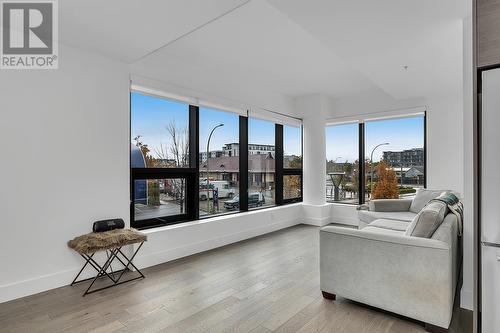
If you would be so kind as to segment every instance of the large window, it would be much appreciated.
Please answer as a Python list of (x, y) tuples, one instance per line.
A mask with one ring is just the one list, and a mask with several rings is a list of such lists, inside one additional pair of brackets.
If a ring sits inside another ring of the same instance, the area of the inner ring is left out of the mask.
[(426, 161), (425, 156), (425, 114), (422, 115), (395, 119), (373, 120), (366, 120), (362, 123), (333, 125), (326, 128), (327, 172), (327, 201), (354, 204), (361, 204), (373, 199), (382, 199), (399, 198), (414, 195), (417, 189), (425, 186)]
[(200, 149), (199, 156), (199, 170), (200, 174), (199, 183), (199, 211), (200, 217), (239, 211), (239, 118), (237, 114), (200, 107), (199, 112), (199, 145)]
[(206, 217), (289, 203), (302, 200), (302, 126), (290, 126), (248, 117), (241, 114), (194, 105), (168, 99), (143, 88), (131, 91), (131, 148), (130, 153), (131, 183), (131, 227), (146, 228), (195, 220)]

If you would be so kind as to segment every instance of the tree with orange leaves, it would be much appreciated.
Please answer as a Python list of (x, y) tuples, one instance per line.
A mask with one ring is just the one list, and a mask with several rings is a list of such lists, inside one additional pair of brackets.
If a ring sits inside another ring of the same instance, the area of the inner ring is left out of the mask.
[(378, 180), (373, 186), (372, 199), (395, 199), (399, 198), (399, 193), (398, 184), (395, 172), (388, 165), (385, 161), (382, 161), (378, 164), (377, 169)]

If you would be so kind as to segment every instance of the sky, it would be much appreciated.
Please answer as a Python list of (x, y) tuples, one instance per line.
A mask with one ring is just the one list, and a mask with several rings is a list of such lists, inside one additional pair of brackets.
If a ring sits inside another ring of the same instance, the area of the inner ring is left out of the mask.
[(189, 121), (189, 107), (186, 103), (177, 102), (133, 92), (131, 95), (131, 139), (133, 144), (136, 144), (133, 140), (137, 135), (141, 135), (141, 141), (149, 146), (151, 152), (154, 157), (155, 148), (159, 147), (161, 144), (168, 145), (172, 142), (166, 128), (170, 122), (174, 122), (178, 128), (187, 129)]
[[(172, 142), (165, 127), (174, 120), (178, 128), (187, 128), (189, 121), (189, 113), (187, 104), (141, 94), (134, 91), (131, 95), (131, 139), (134, 144), (133, 138), (140, 134), (143, 143), (148, 145), (154, 157), (155, 148), (161, 144), (168, 145)], [(210, 141), (210, 151), (219, 150), (227, 143), (239, 142), (239, 116), (234, 113), (200, 107), (199, 119), (200, 123), (200, 151), (205, 151), (208, 138), (211, 130), (220, 123), (225, 125), (215, 130)], [(275, 124), (268, 121), (249, 118), (249, 143), (258, 144), (275, 144)], [(284, 125), (284, 147), (285, 155), (290, 154), (300, 155), (301, 151), (300, 139), (301, 140), (300, 128)]]
[[(405, 149), (418, 148), (423, 148), (424, 140), (424, 120), (423, 116), (407, 118), (370, 121), (365, 123), (365, 150), (366, 158), (370, 158), (370, 154), (372, 150), (377, 144), (389, 142), (389, 145), (380, 147), (376, 149), (373, 155), (373, 161), (379, 161), (382, 157), (383, 151), (400, 151)], [(353, 162), (358, 159), (358, 123), (354, 124), (348, 124), (328, 126), (326, 129), (326, 142), (327, 160), (333, 160), (337, 159), (337, 162)]]

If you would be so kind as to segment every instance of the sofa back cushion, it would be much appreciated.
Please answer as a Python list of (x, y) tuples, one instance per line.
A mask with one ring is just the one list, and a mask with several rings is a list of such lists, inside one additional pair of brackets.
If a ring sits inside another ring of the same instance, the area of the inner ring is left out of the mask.
[(416, 194), (410, 206), (410, 212), (417, 213), (418, 213), (433, 199), (437, 198), (440, 194), (444, 192), (443, 190), (437, 190), (419, 189), (416, 193)]
[(445, 218), (448, 212), (448, 208), (446, 204), (440, 201), (432, 201), (426, 205), (414, 219), (410, 224), (406, 231), (405, 235), (409, 236), (426, 238), (430, 238), (438, 228), (441, 224)]

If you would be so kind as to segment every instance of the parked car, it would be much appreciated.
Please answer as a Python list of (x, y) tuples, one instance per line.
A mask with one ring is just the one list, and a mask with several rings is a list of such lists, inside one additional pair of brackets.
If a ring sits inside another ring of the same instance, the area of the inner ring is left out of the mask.
[[(261, 194), (257, 192), (253, 193), (250, 193), (248, 199), (248, 206), (249, 208), (253, 208), (262, 206), (265, 202), (264, 196)], [(224, 202), (224, 208), (228, 210), (232, 210), (239, 209), (239, 196), (236, 196), (230, 200)]]

